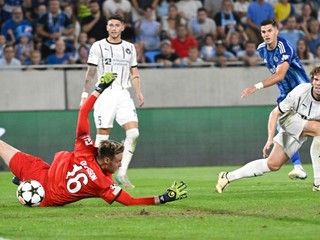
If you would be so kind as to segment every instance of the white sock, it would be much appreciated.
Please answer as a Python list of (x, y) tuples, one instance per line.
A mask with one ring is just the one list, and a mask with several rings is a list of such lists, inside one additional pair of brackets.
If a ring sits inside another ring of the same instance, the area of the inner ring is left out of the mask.
[(310, 152), (312, 163), (314, 174), (314, 184), (316, 185), (320, 185), (320, 136), (318, 136), (313, 138), (313, 141), (310, 148)]
[(248, 163), (242, 167), (234, 171), (228, 173), (227, 177), (230, 182), (238, 179), (252, 177), (263, 175), (263, 173), (269, 172), (271, 171), (268, 166), (267, 163), (267, 159), (259, 159)]
[(126, 131), (126, 138), (124, 142), (124, 146), (123, 157), (121, 162), (122, 166), (119, 168), (118, 172), (118, 176), (123, 176), (126, 174), (127, 170), (132, 158), (133, 154), (135, 150), (136, 145), (138, 136), (139, 136), (139, 132), (137, 128), (133, 128)]
[(95, 147), (99, 147), (101, 141), (108, 140), (109, 139), (109, 135), (107, 135), (97, 134), (96, 136), (95, 143)]

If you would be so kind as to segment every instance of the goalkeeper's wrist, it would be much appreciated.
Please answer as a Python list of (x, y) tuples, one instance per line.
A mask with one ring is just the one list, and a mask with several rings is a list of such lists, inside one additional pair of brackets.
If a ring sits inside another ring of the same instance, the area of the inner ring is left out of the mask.
[(88, 98), (88, 94), (89, 95), (87, 92), (82, 92), (81, 97), (82, 98)]
[(165, 194), (159, 196), (160, 204), (163, 204), (168, 202), (175, 201), (176, 199), (176, 193), (173, 191), (168, 191), (170, 192), (166, 192)]
[(105, 84), (100, 83), (95, 89), (95, 91), (99, 92), (101, 94), (107, 87), (106, 88)]
[(165, 193), (164, 195), (160, 195), (159, 198), (159, 203), (161, 204), (163, 204), (169, 201), (166, 201)]

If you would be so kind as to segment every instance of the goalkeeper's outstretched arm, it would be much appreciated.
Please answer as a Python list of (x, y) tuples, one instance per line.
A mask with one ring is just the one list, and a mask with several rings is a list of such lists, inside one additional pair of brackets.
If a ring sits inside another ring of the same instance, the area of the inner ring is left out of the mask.
[(99, 85), (98, 85), (90, 96), (88, 101), (84, 101), (83, 104), (80, 109), (78, 119), (76, 134), (77, 137), (82, 135), (85, 134), (90, 134), (90, 126), (88, 117), (89, 113), (93, 107), (94, 104), (96, 100), (104, 90), (108, 88), (116, 78), (116, 75), (115, 75), (111, 73), (110, 77), (106, 77), (105, 78), (106, 74), (105, 75), (101, 77)]
[(183, 181), (179, 182), (180, 183), (175, 182), (167, 189), (165, 193), (159, 196), (152, 197), (148, 197), (136, 198), (133, 197), (123, 190), (122, 191), (116, 201), (120, 203), (128, 206), (139, 205), (149, 205), (162, 204), (173, 201), (179, 200), (187, 197), (187, 189), (186, 191), (187, 186)]

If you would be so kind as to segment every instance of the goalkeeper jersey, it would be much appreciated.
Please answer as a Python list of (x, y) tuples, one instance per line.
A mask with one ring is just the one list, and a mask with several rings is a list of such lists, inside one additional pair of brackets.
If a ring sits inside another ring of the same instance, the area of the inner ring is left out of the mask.
[(45, 189), (45, 197), (40, 206), (51, 206), (64, 205), (85, 198), (96, 197), (100, 197), (110, 204), (115, 201), (125, 205), (152, 205), (156, 203), (154, 197), (145, 197), (135, 198), (131, 196), (114, 183), (111, 172), (103, 172), (100, 166), (96, 160), (97, 150), (94, 146), (94, 144), (90, 137), (88, 115), (96, 100), (95, 96), (91, 95), (80, 110), (78, 121), (76, 139), (74, 152), (61, 151), (55, 154), (54, 160), (51, 166), (41, 159), (37, 157), (18, 151), (11, 159), (9, 165), (11, 171), (19, 178), (23, 181), (31, 179), (39, 181)]
[(75, 144), (74, 152), (70, 152), (64, 151), (56, 153), (52, 164), (47, 173), (47, 180), (45, 184), (46, 194), (44, 201), (41, 204), (41, 206), (62, 205), (77, 201), (84, 198), (93, 197), (100, 197), (110, 204), (118, 197), (122, 190), (120, 187), (115, 184), (112, 178), (112, 174), (103, 172), (96, 160), (97, 151), (89, 134), (90, 127), (88, 119), (88, 115), (96, 99), (92, 94), (81, 109), (79, 115), (77, 129), (77, 136)]

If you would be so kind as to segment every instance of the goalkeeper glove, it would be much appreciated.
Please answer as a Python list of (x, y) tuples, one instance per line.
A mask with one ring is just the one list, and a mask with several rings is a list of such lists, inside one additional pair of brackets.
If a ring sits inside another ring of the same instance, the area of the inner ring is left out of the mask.
[(99, 85), (94, 89), (101, 94), (106, 88), (108, 88), (117, 77), (117, 73), (108, 72), (106, 73), (105, 74), (101, 76)]
[(179, 182), (181, 183), (174, 182), (167, 190), (164, 194), (159, 196), (160, 202), (162, 204), (164, 203), (182, 199), (187, 197), (187, 189), (186, 191), (187, 186), (185, 182), (181, 181)]

